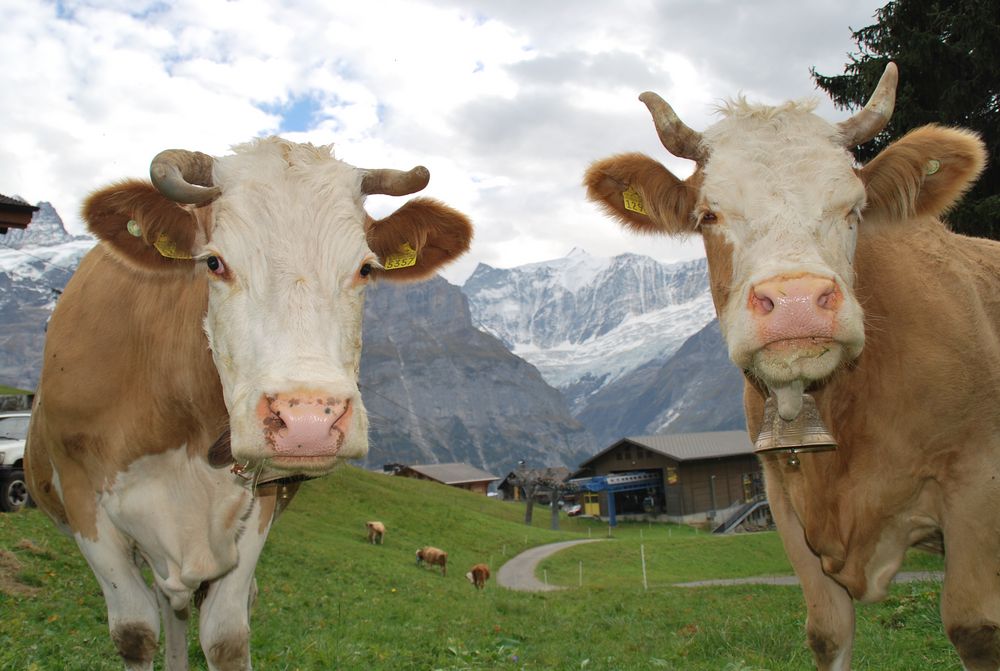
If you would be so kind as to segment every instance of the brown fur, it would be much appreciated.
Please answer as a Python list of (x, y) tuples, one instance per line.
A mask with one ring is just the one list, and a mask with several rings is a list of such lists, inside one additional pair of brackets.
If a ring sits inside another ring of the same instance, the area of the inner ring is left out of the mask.
[[(678, 179), (659, 163), (645, 155), (637, 153), (629, 153), (594, 162), (585, 173), (584, 183), (588, 197), (599, 205), (609, 215), (616, 219), (626, 228), (634, 232), (679, 235), (693, 233), (695, 229), (691, 214), (695, 207), (701, 180), (700, 170), (683, 182)], [(641, 214), (625, 209), (622, 193), (632, 186), (641, 194), (646, 214)]]
[(418, 566), (424, 562), (432, 566), (437, 565), (441, 566), (442, 572), (442, 576), (446, 576), (447, 553), (435, 547), (427, 546), (416, 551), (416, 562)]
[(1000, 667), (1000, 629), (994, 624), (975, 627), (955, 627), (948, 630), (948, 635), (954, 646), (958, 650), (965, 666), (968, 671), (994, 671)]
[(466, 578), (476, 587), (474, 588), (481, 590), (485, 588), (485, 583), (491, 576), (489, 568), (486, 564), (478, 563), (471, 567), (470, 571), (466, 574)]
[(371, 223), (367, 235), (369, 247), (384, 262), (389, 255), (396, 253), (403, 244), (407, 243), (418, 252), (417, 263), (411, 267), (376, 271), (376, 276), (382, 276), (395, 281), (415, 281), (427, 278), (435, 272), (440, 265), (462, 254), (470, 248), (472, 237), (472, 225), (466, 216), (444, 204), (428, 198), (417, 198), (409, 201), (386, 218)]
[(371, 521), (366, 522), (367, 536), (369, 543), (374, 544), (383, 544), (386, 529), (383, 523), (378, 521)]
[(249, 647), (248, 632), (243, 632), (239, 634), (233, 634), (214, 643), (208, 648), (207, 655), (213, 667), (222, 671), (241, 671), (249, 667)]
[[(946, 211), (968, 190), (985, 167), (985, 154), (980, 137), (969, 131), (932, 125), (928, 125), (912, 131), (886, 149), (861, 170), (861, 176), (865, 184), (868, 200), (865, 217), (893, 221), (923, 216), (938, 216)], [(937, 171), (927, 175), (931, 160), (938, 162)]]
[[(72, 528), (93, 538), (93, 492), (103, 490), (116, 474), (141, 455), (160, 453), (187, 442), (190, 452), (205, 454), (228, 419), (217, 375), (201, 325), (207, 299), (205, 277), (181, 272), (162, 274), (136, 273), (112, 256), (103, 243), (87, 254), (67, 286), (50, 323), (44, 351), (44, 359), (53, 363), (43, 368), (29, 440), (28, 458), (29, 488), (42, 492), (52, 476), (45, 459), (35, 459), (44, 452), (60, 472), (68, 515), (50, 494), (39, 500), (39, 505), (57, 518), (68, 518)], [(102, 394), (81, 394), (80, 389), (102, 389)], [(92, 356), (92, 352), (113, 352), (116, 356)], [(102, 427), (116, 427), (104, 434)], [(79, 499), (73, 493), (80, 486)]]
[(154, 657), (157, 645), (156, 635), (145, 623), (117, 625), (111, 632), (112, 639), (119, 654), (127, 665), (137, 665), (150, 664)]
[[(179, 251), (190, 254), (198, 235), (205, 236), (204, 224), (208, 217), (195, 217), (191, 211), (164, 197), (148, 182), (137, 180), (128, 180), (113, 184), (92, 194), (83, 204), (82, 215), (92, 233), (109, 244), (109, 249), (114, 250), (120, 260), (136, 268), (159, 271), (189, 271), (194, 265), (194, 261), (164, 258), (152, 244), (163, 234), (176, 244)], [(127, 225), (132, 218), (141, 226), (142, 236), (137, 238), (128, 232)], [(204, 206), (203, 210), (210, 210), (210, 206)]]

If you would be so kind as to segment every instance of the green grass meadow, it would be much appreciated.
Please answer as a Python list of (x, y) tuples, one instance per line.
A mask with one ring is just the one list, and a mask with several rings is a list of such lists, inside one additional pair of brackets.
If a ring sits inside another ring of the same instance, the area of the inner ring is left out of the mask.
[[(674, 525), (620, 524), (608, 539), (608, 526), (594, 520), (562, 517), (560, 532), (549, 531), (549, 509), (536, 507), (533, 527), (523, 525), (524, 507), (431, 483), (384, 476), (345, 465), (327, 478), (307, 483), (274, 527), (256, 572), (260, 591), (253, 615), (252, 654), (256, 671), (319, 670), (549, 669), (726, 671), (795, 670), (812, 668), (804, 640), (805, 608), (799, 588), (766, 585), (692, 588), (671, 586), (678, 581), (792, 573), (775, 532), (721, 537)], [(71, 539), (59, 534), (43, 513), (33, 509), (14, 515), (0, 515), (0, 670), (121, 670), (107, 631), (105, 605), (96, 582)], [(935, 583), (897, 585), (882, 604), (860, 606), (854, 670), (960, 669), (959, 661), (942, 632)], [(529, 546), (591, 537), (608, 540), (572, 547), (542, 562), (537, 576), (569, 589), (543, 593), (516, 593), (497, 587), (495, 574), (503, 561)], [(449, 552), (449, 574), (414, 564), (414, 550), (429, 543)], [(478, 592), (463, 578), (470, 565), (488, 561), (494, 575), (483, 592)], [(368, 545), (363, 522), (380, 518), (389, 528), (384, 546)], [(191, 625), (190, 652), (193, 669), (206, 669), (195, 635), (197, 622)], [(914, 557), (906, 568), (941, 568), (939, 558)], [(646, 560), (646, 587), (642, 575), (642, 557)]]

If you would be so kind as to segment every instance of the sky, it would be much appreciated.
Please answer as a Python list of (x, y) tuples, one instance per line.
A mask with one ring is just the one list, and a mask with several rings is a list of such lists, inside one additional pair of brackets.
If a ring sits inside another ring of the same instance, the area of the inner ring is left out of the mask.
[[(479, 263), (504, 268), (561, 257), (575, 247), (599, 257), (637, 251), (668, 263), (704, 256), (700, 241), (642, 237), (622, 231), (585, 198), (581, 177), (591, 161), (628, 150), (648, 153), (683, 178), (694, 169), (690, 162), (670, 156), (658, 141), (648, 112), (636, 96), (649, 89), (662, 95), (690, 127), (700, 131), (713, 123), (716, 105), (739, 94), (762, 104), (812, 97), (822, 100), (817, 113), (834, 122), (850, 114), (834, 108), (810, 78), (810, 66), (827, 75), (840, 74), (856, 47), (850, 32), (875, 23), (875, 12), (886, 0), (602, 0), (363, 0), (176, 0), (0, 0), (0, 193), (54, 204), (72, 234), (84, 232), (77, 212), (87, 193), (121, 177), (147, 177), (150, 159), (162, 149), (177, 147), (224, 156), (231, 146), (259, 136), (280, 135), (294, 141), (333, 145), (337, 157), (357, 167), (407, 169), (419, 164), (430, 168), (431, 182), (419, 195), (437, 198), (468, 214), (476, 227), (472, 251), (441, 274), (460, 285)], [(373, 216), (385, 216), (406, 199), (373, 195), (367, 205)]]

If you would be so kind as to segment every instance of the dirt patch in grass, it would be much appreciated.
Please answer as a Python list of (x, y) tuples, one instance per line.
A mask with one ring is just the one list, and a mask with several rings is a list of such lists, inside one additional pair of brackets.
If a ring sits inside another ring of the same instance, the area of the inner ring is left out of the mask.
[(5, 549), (0, 549), (0, 592), (13, 597), (31, 597), (37, 595), (42, 589), (25, 584), (18, 579), (22, 569), (21, 563), (15, 554)]

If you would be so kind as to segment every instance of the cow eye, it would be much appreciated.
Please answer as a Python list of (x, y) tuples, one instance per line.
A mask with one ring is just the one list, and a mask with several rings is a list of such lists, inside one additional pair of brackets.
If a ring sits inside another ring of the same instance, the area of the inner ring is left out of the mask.
[(362, 277), (367, 277), (372, 273), (373, 268), (371, 263), (364, 263), (359, 270), (359, 275)]
[(716, 214), (711, 211), (704, 211), (700, 216), (698, 221), (699, 225), (706, 224), (712, 224), (716, 223), (718, 219)]
[(207, 257), (206, 262), (207, 267), (212, 274), (219, 276), (224, 276), (226, 272), (226, 268), (220, 257), (214, 255)]

